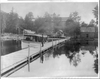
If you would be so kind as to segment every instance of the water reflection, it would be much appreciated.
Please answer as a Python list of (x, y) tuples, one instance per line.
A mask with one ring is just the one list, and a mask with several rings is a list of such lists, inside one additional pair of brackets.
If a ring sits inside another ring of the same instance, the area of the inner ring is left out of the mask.
[(41, 52), (40, 55), (40, 62), (43, 63), (44, 59), (43, 52)]
[[(59, 48), (61, 49), (57, 49), (53, 52), (52, 50), (45, 54), (45, 58), (48, 59), (52, 56), (53, 58), (58, 57), (59, 59), (59, 55), (60, 57), (63, 53), (69, 60), (71, 66), (72, 65), (76, 67), (80, 64), (81, 64), (82, 57), (86, 57), (88, 53), (88, 56), (93, 56), (91, 57), (87, 57), (86, 59), (88, 58), (92, 58), (94, 62), (94, 66), (93, 66), (95, 73), (99, 74), (98, 73), (98, 55), (97, 48), (98, 50), (97, 46), (98, 48), (97, 44), (98, 46), (97, 42), (93, 41), (86, 41), (86, 44), (83, 40), (83, 42), (75, 40), (73, 41), (74, 40), (70, 40), (68, 41), (67, 41), (65, 45), (64, 46), (64, 47)], [(85, 66), (85, 65), (86, 64), (82, 65)], [(89, 65), (89, 62), (88, 63)]]
[(21, 41), (19, 40), (5, 40), (7, 41), (3, 41), (1, 49), (2, 51), (1, 52), (1, 56), (9, 54), (19, 50), (21, 50)]

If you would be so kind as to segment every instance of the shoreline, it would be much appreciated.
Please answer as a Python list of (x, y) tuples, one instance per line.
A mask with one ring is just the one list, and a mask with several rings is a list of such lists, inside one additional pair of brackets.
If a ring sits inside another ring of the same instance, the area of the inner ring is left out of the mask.
[(13, 36), (9, 35), (3, 35), (5, 36), (1, 36), (1, 40), (3, 41), (4, 39), (4, 41), (9, 40), (20, 40), (24, 39), (24, 36), (20, 35), (11, 35)]

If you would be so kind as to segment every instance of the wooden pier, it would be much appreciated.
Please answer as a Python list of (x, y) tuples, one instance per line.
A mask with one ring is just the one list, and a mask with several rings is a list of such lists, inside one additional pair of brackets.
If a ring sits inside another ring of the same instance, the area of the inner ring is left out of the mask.
[(35, 48), (31, 46), (28, 47), (28, 48), (15, 52), (8, 55), (2, 56), (1, 57), (1, 76), (7, 77), (8, 76), (20, 69), (25, 66), (28, 65), (28, 71), (30, 71), (30, 63), (32, 62), (43, 55), (44, 54), (50, 50), (55, 50), (57, 47), (58, 49), (63, 46), (66, 41), (70, 39), (70, 37), (68, 37), (64, 39), (60, 39), (55, 41), (45, 43), (43, 47), (42, 47), (40, 43), (39, 45), (38, 43), (37, 48)]

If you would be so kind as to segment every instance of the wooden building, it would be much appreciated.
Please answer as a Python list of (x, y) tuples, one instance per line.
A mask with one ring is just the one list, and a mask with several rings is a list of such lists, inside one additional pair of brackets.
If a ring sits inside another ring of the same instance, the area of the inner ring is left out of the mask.
[(82, 39), (91, 40), (93, 40), (95, 37), (96, 31), (95, 27), (91, 26), (84, 26), (80, 28), (81, 34), (82, 35), (80, 35)]

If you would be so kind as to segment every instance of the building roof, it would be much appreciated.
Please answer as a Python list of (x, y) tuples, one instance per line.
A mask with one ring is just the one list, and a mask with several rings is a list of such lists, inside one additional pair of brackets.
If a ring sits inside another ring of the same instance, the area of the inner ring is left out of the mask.
[(36, 32), (34, 31), (24, 29), (24, 33), (25, 33), (28, 34), (26, 33), (34, 34)]
[[(35, 31), (27, 30), (25, 29), (23, 34), (26, 36), (33, 36), (42, 37), (42, 34), (36, 34)], [(43, 35), (43, 37), (47, 37), (47, 35)]]
[(80, 28), (81, 32), (95, 32), (95, 27), (84, 27), (86, 26)]

